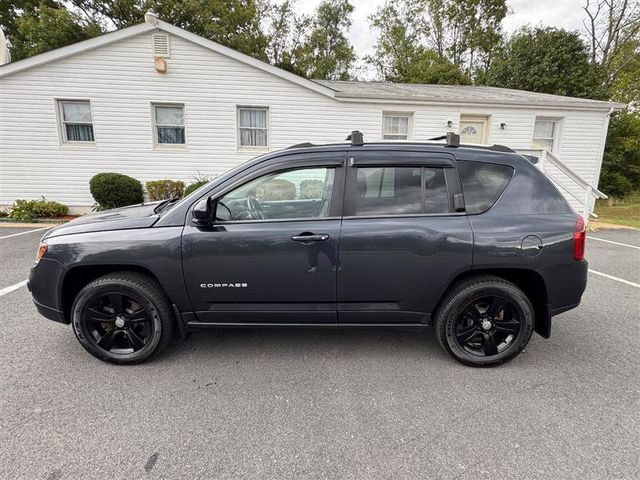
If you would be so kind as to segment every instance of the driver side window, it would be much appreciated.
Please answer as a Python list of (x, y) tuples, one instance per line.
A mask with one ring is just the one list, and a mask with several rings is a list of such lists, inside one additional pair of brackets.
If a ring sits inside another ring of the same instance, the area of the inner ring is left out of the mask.
[(215, 218), (220, 221), (239, 221), (322, 218), (328, 216), (334, 180), (335, 168), (301, 168), (272, 173), (253, 180), (233, 190), (217, 200)]

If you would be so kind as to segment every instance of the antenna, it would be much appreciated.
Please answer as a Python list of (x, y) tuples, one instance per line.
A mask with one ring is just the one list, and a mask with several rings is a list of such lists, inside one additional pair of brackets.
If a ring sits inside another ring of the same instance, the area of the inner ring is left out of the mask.
[(359, 130), (355, 130), (351, 132), (351, 134), (347, 136), (345, 140), (350, 141), (351, 141), (351, 146), (361, 146), (364, 144), (362, 132), (358, 131)]

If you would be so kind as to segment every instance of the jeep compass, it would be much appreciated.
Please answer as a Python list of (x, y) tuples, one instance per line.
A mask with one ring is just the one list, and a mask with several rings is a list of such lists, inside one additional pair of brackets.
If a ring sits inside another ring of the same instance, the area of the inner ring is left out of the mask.
[(224, 174), (184, 198), (115, 209), (84, 216), (45, 233), (28, 283), (38, 310), (45, 317), (71, 326), (78, 340), (89, 353), (108, 362), (127, 364), (142, 362), (161, 351), (176, 334), (184, 338), (193, 330), (210, 327), (239, 326), (297, 326), (338, 327), (373, 326), (432, 327), (440, 345), (456, 360), (471, 366), (493, 366), (511, 360), (524, 349), (534, 331), (548, 339), (553, 316), (578, 306), (586, 284), (585, 225), (549, 179), (527, 158), (504, 146), (463, 146), (453, 133), (443, 142), (405, 143), (363, 143), (360, 132), (353, 132), (348, 143), (325, 145), (302, 144), (260, 156)]

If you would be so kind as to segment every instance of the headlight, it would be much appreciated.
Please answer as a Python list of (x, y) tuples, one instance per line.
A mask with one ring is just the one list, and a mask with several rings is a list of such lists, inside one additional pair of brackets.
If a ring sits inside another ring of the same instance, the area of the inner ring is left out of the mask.
[(41, 242), (38, 249), (36, 259), (36, 263), (43, 257), (47, 249), (47, 244), (43, 242)]

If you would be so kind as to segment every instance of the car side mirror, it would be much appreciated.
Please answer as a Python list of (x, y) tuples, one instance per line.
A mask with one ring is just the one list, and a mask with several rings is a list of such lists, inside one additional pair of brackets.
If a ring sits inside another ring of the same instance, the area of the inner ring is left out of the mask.
[(454, 211), (457, 212), (463, 212), (465, 211), (464, 198), (462, 193), (457, 193), (453, 195)]
[(196, 203), (192, 210), (192, 218), (193, 222), (197, 225), (208, 225), (211, 223), (212, 215), (212, 203), (210, 197), (208, 197), (203, 199)]

